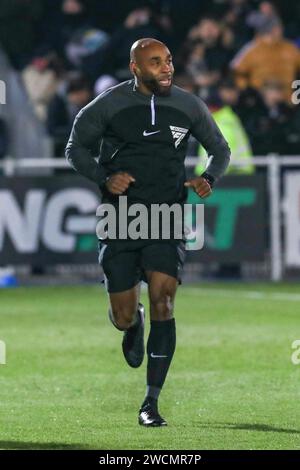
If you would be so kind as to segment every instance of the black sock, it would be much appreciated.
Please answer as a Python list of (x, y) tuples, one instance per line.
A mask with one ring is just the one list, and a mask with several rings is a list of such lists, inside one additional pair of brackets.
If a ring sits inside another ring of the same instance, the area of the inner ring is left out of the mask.
[(142, 404), (142, 408), (143, 407), (147, 404), (150, 404), (153, 409), (157, 411), (158, 411), (158, 400), (150, 396), (146, 396)]
[(164, 321), (150, 321), (151, 326), (147, 346), (148, 361), (147, 368), (147, 388), (145, 402), (149, 397), (153, 400), (157, 400), (166, 378), (168, 370), (172, 360), (176, 344), (176, 332), (175, 319), (174, 318)]

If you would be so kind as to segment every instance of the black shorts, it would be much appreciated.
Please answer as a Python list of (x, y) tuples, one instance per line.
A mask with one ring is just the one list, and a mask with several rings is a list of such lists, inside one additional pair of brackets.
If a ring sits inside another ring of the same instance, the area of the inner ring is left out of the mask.
[(153, 271), (165, 273), (177, 279), (181, 284), (181, 274), (185, 257), (185, 244), (183, 241), (173, 242), (154, 242), (134, 241), (120, 240), (106, 243), (99, 240), (99, 262), (102, 267), (104, 272), (106, 285), (108, 292), (113, 293), (125, 291), (130, 289), (136, 285), (142, 280), (147, 281), (144, 271)]

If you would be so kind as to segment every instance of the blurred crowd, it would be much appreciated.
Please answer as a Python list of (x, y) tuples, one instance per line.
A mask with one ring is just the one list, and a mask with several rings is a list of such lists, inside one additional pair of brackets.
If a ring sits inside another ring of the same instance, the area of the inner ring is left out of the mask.
[[(95, 0), (1, 0), (0, 13), (0, 45), (21, 77), (22, 83), (36, 115), (45, 126), (54, 143), (54, 156), (62, 156), (73, 120), (79, 109), (104, 90), (131, 77), (128, 67), (129, 50), (132, 43), (142, 37), (154, 37), (166, 43), (174, 55), (175, 84), (201, 97), (207, 104), (228, 141), (234, 158), (246, 158), (273, 153), (284, 155), (300, 155), (300, 107), (292, 102), (292, 82), (300, 77), (300, 34), (297, 20), (300, 16), (300, 2), (245, 0), (159, 0), (147, 1)], [(4, 121), (0, 118), (0, 157), (6, 154), (8, 134)], [(189, 153), (201, 155), (197, 171), (202, 172), (202, 149), (191, 139)], [(252, 173), (254, 167), (250, 164), (237, 171)]]

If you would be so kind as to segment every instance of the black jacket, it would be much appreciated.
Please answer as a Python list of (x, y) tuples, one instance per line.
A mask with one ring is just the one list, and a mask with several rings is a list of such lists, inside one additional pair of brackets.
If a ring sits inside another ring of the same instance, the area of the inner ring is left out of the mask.
[[(128, 80), (106, 91), (81, 110), (77, 116), (66, 149), (66, 157), (73, 167), (81, 174), (96, 182), (103, 191), (103, 201), (116, 201), (117, 197), (112, 195), (105, 189), (104, 182), (109, 175), (121, 171), (129, 172), (137, 181), (127, 189), (128, 203), (141, 202), (146, 204), (153, 203), (169, 203), (182, 202), (187, 195), (184, 187), (185, 175), (184, 159), (186, 155), (188, 138), (191, 133), (204, 147), (211, 157), (206, 172), (216, 180), (223, 175), (229, 163), (230, 153), (228, 145), (203, 102), (195, 96), (173, 85), (169, 96), (144, 95), (135, 88), (134, 80)], [(99, 163), (94, 159), (92, 150), (96, 143), (101, 144)]]

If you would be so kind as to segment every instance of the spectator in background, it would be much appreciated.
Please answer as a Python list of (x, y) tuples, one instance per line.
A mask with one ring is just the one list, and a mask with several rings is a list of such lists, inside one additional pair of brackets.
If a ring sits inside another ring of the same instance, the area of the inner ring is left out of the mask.
[(108, 48), (110, 43), (110, 38), (108, 34), (101, 30), (87, 27), (76, 30), (65, 47), (65, 54), (71, 67), (80, 71), (89, 78), (90, 81), (94, 83), (101, 73), (106, 73), (105, 65), (108, 52)]
[[(233, 106), (237, 105), (238, 99), (238, 92), (236, 92), (234, 85), (230, 79), (218, 86), (217, 93), (208, 100), (207, 104), (214, 119), (229, 145), (232, 153), (231, 163), (227, 170), (227, 174), (252, 174), (254, 171), (254, 167), (251, 163), (252, 151), (249, 140), (242, 123), (239, 117), (233, 109)], [(203, 146), (198, 147), (199, 162), (195, 170), (195, 174), (200, 175), (205, 171), (207, 160), (207, 156)], [(244, 161), (246, 165), (240, 166), (235, 164), (235, 159)]]
[(229, 50), (224, 44), (223, 32), (221, 22), (211, 16), (206, 16), (201, 19), (190, 31), (188, 35), (188, 40), (194, 41), (197, 40), (201, 40), (205, 48), (204, 55), (204, 60), (210, 70), (219, 72), (219, 74), (226, 68), (229, 57)]
[(254, 106), (243, 113), (245, 126), (250, 139), (254, 154), (257, 155), (265, 155), (272, 153), (284, 154), (287, 150), (287, 139), (290, 120), (293, 114), (291, 107), (286, 104), (284, 87), (281, 82), (275, 79), (270, 79), (264, 83), (257, 98)]
[(226, 77), (226, 78), (221, 80), (218, 87), (218, 92), (221, 99), (221, 100), (225, 106), (229, 106), (238, 114), (239, 103), (240, 97), (240, 91), (235, 84), (234, 80), (230, 77)]
[(61, 57), (65, 59), (65, 47), (77, 31), (82, 29), (94, 27), (93, 18), (86, 6), (86, 2), (82, 0), (44, 0), (46, 6), (47, 14), (44, 16), (42, 24), (42, 37), (43, 43), (51, 49), (54, 49)]
[(265, 82), (271, 79), (275, 79), (281, 82), (283, 86), (283, 90), (285, 101), (291, 104), (292, 83), (297, 77), (300, 71), (300, 51), (293, 43), (283, 38), (282, 24), (278, 17), (273, 16), (269, 17), (263, 16), (257, 26), (257, 34), (255, 40), (245, 46), (237, 55), (232, 62), (231, 66), (235, 74), (237, 84), (242, 90), (249, 86), (260, 90)]
[(48, 104), (57, 91), (63, 79), (64, 73), (63, 63), (54, 52), (49, 51), (45, 52), (42, 52), (36, 56), (26, 68), (22, 71), (22, 76), (27, 93), (33, 105), (36, 114), (40, 120), (45, 121), (47, 117)]
[(248, 0), (229, 0), (228, 4), (227, 9), (224, 13), (222, 19), (224, 26), (231, 31), (232, 37), (231, 44), (230, 44), (232, 51), (237, 52), (246, 43), (251, 39), (252, 35), (251, 27), (246, 23), (246, 19), (251, 11), (251, 7)]
[(131, 78), (130, 72), (128, 68), (128, 52), (132, 44), (137, 40), (143, 37), (151, 37), (167, 43), (169, 47), (172, 47), (172, 26), (170, 18), (165, 14), (158, 14), (153, 7), (145, 4), (129, 13), (121, 27), (117, 28), (112, 36), (111, 45), (111, 60), (109, 68), (110, 72), (114, 74), (119, 81), (127, 80)]
[(92, 90), (88, 81), (80, 72), (71, 72), (66, 82), (65, 91), (64, 93), (57, 93), (50, 102), (48, 110), (47, 123), (47, 127), (49, 134), (53, 137), (54, 143), (54, 151), (56, 157), (61, 157), (64, 153), (65, 144), (70, 134), (73, 122), (79, 110), (87, 104), (93, 97)]
[(198, 39), (191, 43), (190, 44), (191, 49), (187, 57), (185, 69), (188, 74), (193, 77), (194, 81), (198, 88), (198, 93), (201, 98), (205, 100), (212, 91), (219, 78), (220, 73), (216, 70), (211, 70), (208, 66), (205, 60), (205, 45), (201, 39)]
[(269, 1), (262, 1), (259, 5), (257, 10), (251, 11), (245, 18), (245, 23), (248, 27), (249, 26), (255, 30), (259, 28), (262, 23), (266, 20), (271, 20), (274, 18), (278, 18), (278, 12), (274, 5)]
[(187, 40), (179, 54), (179, 64), (185, 71), (191, 75), (200, 89), (199, 93), (202, 99), (205, 99), (212, 91), (220, 79), (226, 68), (230, 54), (229, 48), (224, 43), (223, 31), (220, 23), (216, 18), (207, 16), (204, 17), (189, 31)]

